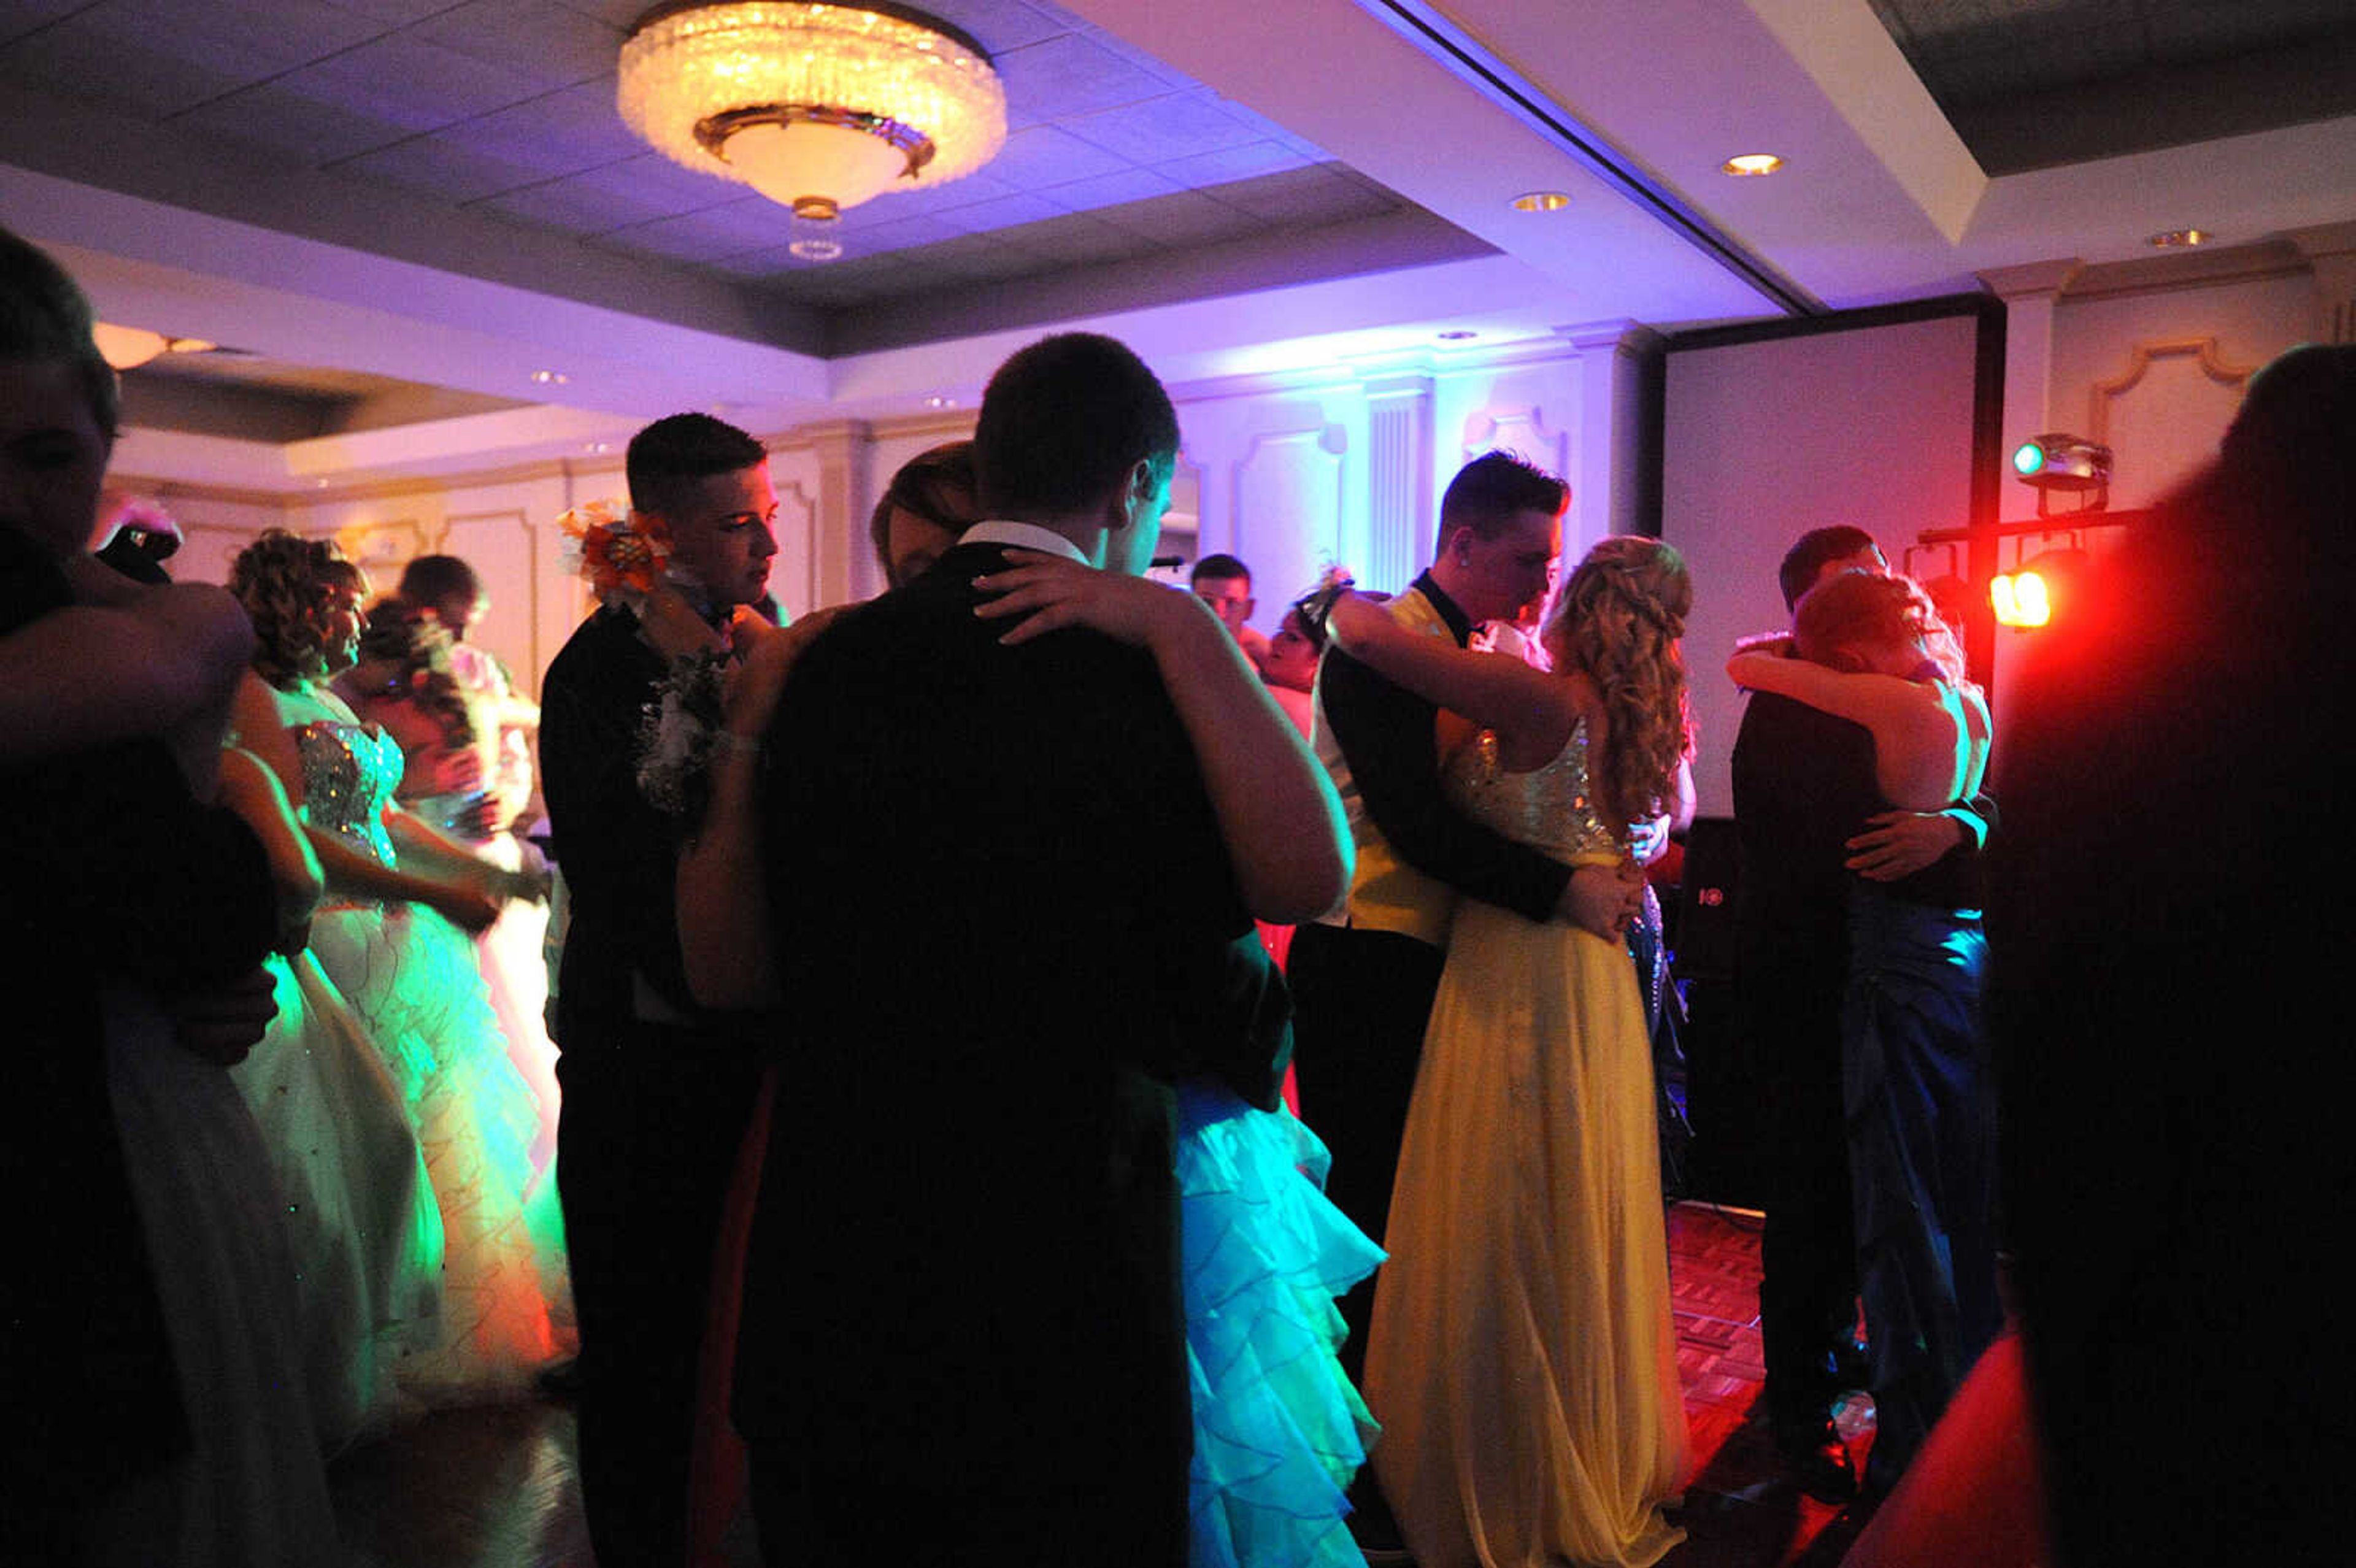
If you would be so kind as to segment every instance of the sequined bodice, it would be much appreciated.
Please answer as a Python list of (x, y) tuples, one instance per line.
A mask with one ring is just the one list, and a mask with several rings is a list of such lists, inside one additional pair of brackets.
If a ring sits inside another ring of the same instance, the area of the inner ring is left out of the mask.
[(302, 760), (306, 816), (312, 824), (332, 830), (386, 866), (395, 864), (395, 853), (382, 822), (382, 810), (402, 778), (403, 761), (400, 747), (389, 736), (349, 722), (318, 720), (300, 725), (294, 731)]
[(1618, 858), (1625, 852), (1620, 838), (1599, 817), (1588, 778), (1585, 726), (1580, 724), (1558, 755), (1537, 770), (1515, 774), (1499, 768), (1497, 737), (1487, 730), (1451, 755), (1443, 773), (1449, 797), (1472, 817), (1515, 841), (1537, 848), (1565, 863), (1583, 858)]

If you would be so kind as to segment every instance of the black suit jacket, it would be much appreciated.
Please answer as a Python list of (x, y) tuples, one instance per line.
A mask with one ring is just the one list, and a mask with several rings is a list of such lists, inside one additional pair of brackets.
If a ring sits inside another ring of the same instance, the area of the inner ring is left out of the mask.
[(556, 1042), (567, 1051), (595, 1048), (632, 1027), (635, 976), (642, 976), (663, 1004), (685, 1018), (698, 1017), (685, 982), (673, 901), (678, 826), (647, 801), (636, 780), (641, 716), (668, 667), (665, 658), (641, 638), (636, 614), (620, 607), (605, 607), (582, 623), (552, 664), (542, 683), (540, 757), (542, 795), (549, 814), (555, 858), (565, 880), (569, 918), (558, 981)]
[(739, 1367), (738, 1423), (756, 1443), (984, 1491), (1053, 1488), (1101, 1497), (1111, 1510), (1183, 1511), (1190, 1419), (1176, 1281), (1171, 1077), (1207, 1067), (1268, 1104), (1288, 1038), (1282, 983), (1257, 946), (1190, 745), (1148, 655), (1080, 630), (1002, 647), (1002, 624), (975, 618), (970, 578), (1002, 562), (995, 546), (957, 548), (921, 580), (846, 616), (802, 656), (768, 736), (763, 816), (782, 983), (793, 1027), (751, 1251)]

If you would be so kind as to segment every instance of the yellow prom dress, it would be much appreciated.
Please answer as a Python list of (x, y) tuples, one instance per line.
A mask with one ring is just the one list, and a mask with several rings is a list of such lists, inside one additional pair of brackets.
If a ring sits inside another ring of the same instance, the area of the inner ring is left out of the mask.
[[(1560, 922), (1542, 924), (1468, 899), (1458, 909), (1408, 1114), (1371, 1329), (1365, 1393), (1383, 1431), (1374, 1457), (1386, 1494), (1421, 1568), (1654, 1563), (1685, 1537), (1661, 1511), (1677, 1502), (1689, 1451), (1675, 1357), (1650, 1051), (1635, 974), (1625, 948)], [(1461, 748), (1446, 770), (1451, 796), (1476, 819), (1570, 864), (1617, 864), (1624, 850), (1597, 815), (1588, 785), (1583, 728), (1551, 763), (1526, 774), (1501, 772), (1493, 734)]]

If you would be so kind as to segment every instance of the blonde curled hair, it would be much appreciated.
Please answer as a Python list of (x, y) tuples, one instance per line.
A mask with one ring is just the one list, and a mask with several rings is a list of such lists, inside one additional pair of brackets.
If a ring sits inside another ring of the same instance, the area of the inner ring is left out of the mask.
[(1661, 540), (1637, 536), (1612, 536), (1597, 543), (1565, 582), (1548, 610), (1541, 636), (1558, 671), (1583, 673), (1597, 684), (1605, 706), (1609, 734), (1591, 780), (1599, 798), (1614, 822), (1633, 823), (1657, 816), (1672, 795), (1676, 770), (1694, 755), (1695, 742), (1679, 640), (1692, 605), (1692, 583), (1681, 554)]
[(252, 666), (272, 685), (280, 686), (320, 673), (325, 647), (324, 614), (334, 589), (366, 590), (363, 574), (332, 542), (273, 528), (260, 536), (233, 559), (228, 587), (246, 610), (259, 641)]

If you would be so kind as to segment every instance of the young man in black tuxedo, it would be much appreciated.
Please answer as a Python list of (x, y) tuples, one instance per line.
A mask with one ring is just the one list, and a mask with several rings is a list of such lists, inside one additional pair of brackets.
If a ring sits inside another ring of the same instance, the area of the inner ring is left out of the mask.
[[(617, 603), (594, 613), (561, 649), (543, 682), (540, 745), (542, 787), (570, 907), (553, 1012), (562, 1098), (556, 1167), (581, 1341), (579, 1424), (584, 1510), (599, 1561), (618, 1565), (682, 1561), (699, 1364), (714, 1240), (760, 1068), (736, 1023), (694, 1006), (682, 974), (672, 899), (678, 827), (642, 795), (635, 778), (640, 716), (680, 643), (679, 630)], [(659, 420), (632, 439), (625, 464), (634, 509), (661, 518), (673, 540), (670, 582), (716, 629), (735, 608), (765, 598), (776, 506), (764, 448), (744, 432), (699, 412)]]
[[(776, 1041), (783, 1075), (746, 1270), (735, 1413), (754, 1452), (754, 1503), (772, 1559), (850, 1563), (1019, 1562), (1038, 1568), (1183, 1563), (1191, 1424), (1177, 1264), (1172, 1079), (1215, 1072), (1249, 1101), (1271, 1107), (1290, 1038), (1286, 994), (1253, 935), (1252, 913), (1289, 919), (1334, 896), (1348, 863), (1335, 826), (1301, 877), (1227, 848), (1271, 791), (1230, 787), (1266, 754), (1298, 770), (1276, 785), (1327, 800), (1316, 771), (1205, 606), (1141, 578), (1153, 553), (1179, 440), (1173, 409), (1150, 370), (1117, 341), (1075, 333), (1034, 343), (1000, 368), (981, 405), (973, 453), (983, 517), (927, 573), (839, 619), (800, 654), (768, 729), (758, 813), (783, 1017)], [(1044, 575), (1134, 612), (1112, 636), (1067, 625), (1059, 608), (1012, 637), (975, 580), (1044, 563)], [(1235, 744), (1187, 727), (1203, 704), (1251, 709)], [(1183, 680), (1172, 649), (1182, 644), (1215, 681)]]
[[(1876, 798), (1872, 737), (1858, 725), (1769, 692), (1749, 698), (1731, 757), (1732, 800), (1743, 861), (1737, 909), (1737, 1032), (1765, 1088), (1766, 1213), (1760, 1294), (1767, 1399), (1773, 1438), (1795, 1480), (1809, 1493), (1837, 1499), (1856, 1490), (1855, 1472), (1831, 1415), (1837, 1395), (1868, 1381), (1865, 1350), (1857, 1341), (1858, 1272), (1847, 1133), (1843, 1104), (1842, 1002), (1848, 978), (1847, 888), (1851, 873), (1888, 882), (1917, 875), (1952, 854), (1975, 855), (1987, 831), (1987, 801), (1941, 813), (1866, 812)], [(1888, 564), (1873, 537), (1858, 528), (1837, 526), (1811, 530), (1794, 544), (1778, 571), (1787, 611), (1820, 581), (1851, 570), (1888, 574)]]

